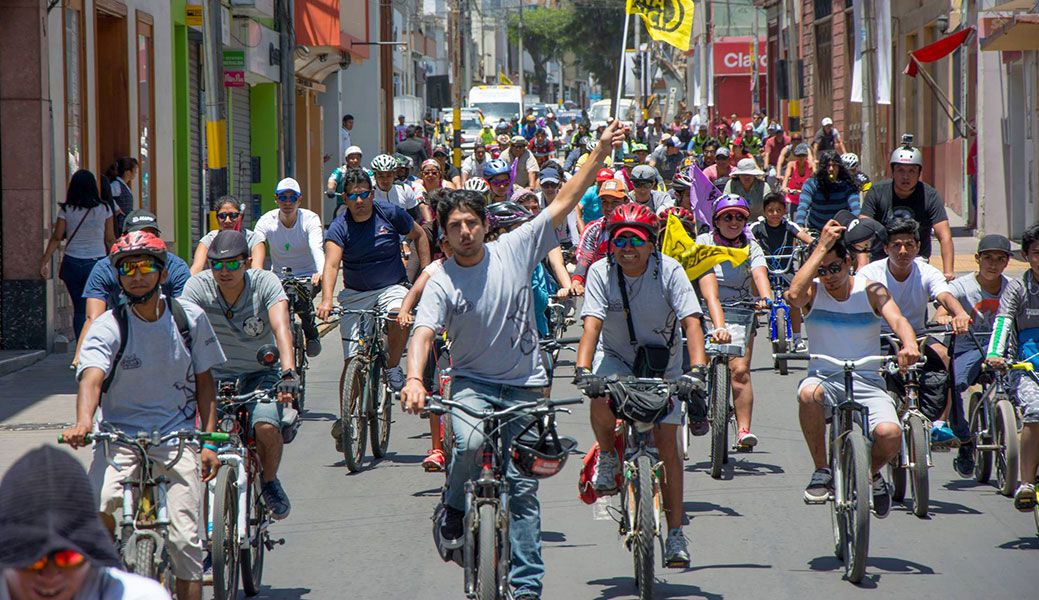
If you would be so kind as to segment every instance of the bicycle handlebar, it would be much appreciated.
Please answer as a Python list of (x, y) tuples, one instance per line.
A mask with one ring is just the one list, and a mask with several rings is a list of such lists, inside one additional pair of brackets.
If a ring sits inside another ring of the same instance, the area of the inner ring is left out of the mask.
[(461, 403), (445, 399), (439, 396), (427, 396), (427, 407), (424, 411), (435, 414), (446, 414), (450, 408), (456, 408), (476, 419), (501, 418), (519, 412), (528, 412), (533, 415), (538, 416), (556, 412), (557, 407), (579, 404), (583, 403), (583, 397), (554, 400), (550, 399), (541, 399), (534, 401), (522, 402), (501, 410), (478, 410)]

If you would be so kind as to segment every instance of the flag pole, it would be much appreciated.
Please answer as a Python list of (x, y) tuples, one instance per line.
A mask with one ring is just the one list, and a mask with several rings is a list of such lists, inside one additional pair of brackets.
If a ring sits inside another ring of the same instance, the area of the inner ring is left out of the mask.
[(625, 59), (627, 39), (629, 28), (630, 16), (625, 9), (624, 18), (624, 22), (622, 40), (622, 51), (620, 57), (619, 65), (618, 82), (612, 105), (612, 115), (615, 119), (618, 118), (620, 101), (623, 91), (623, 85), (625, 66)]

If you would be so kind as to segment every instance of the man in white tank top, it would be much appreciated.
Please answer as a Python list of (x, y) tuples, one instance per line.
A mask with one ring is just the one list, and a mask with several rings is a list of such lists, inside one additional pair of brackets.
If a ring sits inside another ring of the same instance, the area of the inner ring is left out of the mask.
[[(845, 228), (832, 219), (825, 226), (805, 263), (797, 272), (786, 294), (789, 305), (803, 310), (810, 335), (810, 352), (840, 359), (856, 360), (866, 356), (881, 354), (880, 342), (881, 320), (885, 321), (900, 340), (902, 348), (898, 355), (899, 365), (903, 367), (916, 363), (920, 356), (913, 329), (883, 284), (850, 274), (852, 260), (842, 239)], [(834, 405), (844, 397), (843, 373), (826, 362), (813, 360), (809, 363), (808, 376), (800, 382), (798, 391), (800, 424), (816, 470), (804, 494), (806, 503), (824, 503), (832, 488), (832, 474), (827, 464), (825, 407)], [(891, 503), (890, 490), (879, 471), (899, 452), (901, 429), (893, 402), (885, 390), (884, 381), (877, 372), (864, 370), (853, 377), (855, 400), (869, 409), (869, 424), (873, 434), (872, 457), (874, 513), (883, 519), (889, 511)]]

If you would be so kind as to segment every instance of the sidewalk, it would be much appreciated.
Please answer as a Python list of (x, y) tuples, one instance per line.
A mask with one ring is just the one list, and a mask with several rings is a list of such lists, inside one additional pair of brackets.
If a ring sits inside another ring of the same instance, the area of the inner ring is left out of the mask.
[[(72, 353), (49, 355), (32, 365), (0, 378), (0, 388), (5, 389), (4, 400), (0, 407), (0, 474), (6, 471), (15, 460), (29, 450), (42, 444), (56, 444), (58, 434), (75, 420), (76, 383), (74, 373), (69, 367)], [(75, 454), (86, 464), (90, 456), (89, 452), (83, 451)]]
[[(959, 275), (973, 272), (978, 268), (974, 257), (979, 239), (969, 230), (965, 227), (965, 223), (961, 217), (949, 211), (949, 220), (953, 235), (953, 244), (955, 251), (955, 272)], [(1006, 276), (1013, 278), (1023, 273), (1029, 268), (1028, 263), (1020, 260), (1020, 253), (1014, 253), (1005, 272)], [(932, 256), (929, 263), (941, 270), (942, 266), (939, 243), (935, 240), (932, 246)]]

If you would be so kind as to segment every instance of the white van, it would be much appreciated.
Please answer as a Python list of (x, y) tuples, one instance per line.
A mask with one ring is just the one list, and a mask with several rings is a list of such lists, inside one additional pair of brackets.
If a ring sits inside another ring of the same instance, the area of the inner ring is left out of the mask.
[(470, 89), (468, 99), (468, 106), (479, 109), (483, 113), (484, 122), (493, 126), (503, 119), (508, 121), (515, 116), (520, 116), (523, 112), (523, 95), (519, 86), (491, 85), (478, 85)]
[[(588, 112), (592, 130), (601, 125), (606, 125), (607, 121), (612, 115), (612, 100), (600, 100), (593, 103)], [(632, 99), (627, 99), (621, 98), (619, 106), (620, 106), (619, 117), (623, 124), (633, 128), (636, 114), (636, 102)]]

